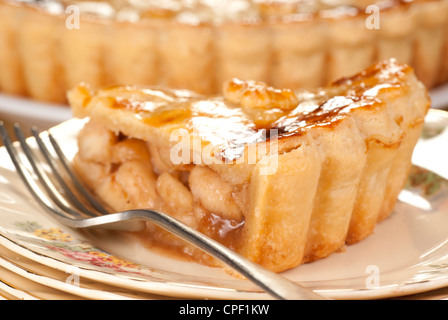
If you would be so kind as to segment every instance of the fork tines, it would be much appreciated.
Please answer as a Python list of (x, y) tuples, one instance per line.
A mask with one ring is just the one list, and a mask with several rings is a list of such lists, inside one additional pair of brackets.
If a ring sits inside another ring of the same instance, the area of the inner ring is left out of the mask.
[[(18, 143), (13, 142), (4, 124), (0, 121), (0, 132), (3, 143), (19, 175), (29, 191), (34, 197), (44, 208), (61, 217), (73, 219), (83, 218), (87, 216), (97, 216), (100, 214), (105, 214), (109, 212), (87, 191), (87, 189), (76, 176), (55, 138), (47, 130), (46, 135), (52, 147), (53, 152), (52, 154), (43, 139), (44, 134), (41, 135), (35, 126), (30, 130), (33, 137), (26, 139), (22, 130), (18, 124), (14, 124), (14, 132), (17, 139)], [(19, 145), (22, 152), (19, 154)]]

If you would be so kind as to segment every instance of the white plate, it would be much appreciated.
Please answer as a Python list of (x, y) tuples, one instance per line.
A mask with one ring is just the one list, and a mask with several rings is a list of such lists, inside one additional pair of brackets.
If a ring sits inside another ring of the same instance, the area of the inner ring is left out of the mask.
[(69, 119), (72, 117), (70, 108), (65, 105), (52, 104), (43, 102), (40, 102), (24, 98), (2, 94), (0, 94), (0, 120), (11, 123), (20, 122), (22, 126), (28, 128), (33, 125), (45, 130)]
[(442, 85), (435, 88), (431, 90), (430, 95), (432, 102), (432, 107), (436, 109), (447, 109), (448, 107), (448, 83), (443, 85)]
[[(270, 298), (250, 282), (232, 277), (219, 269), (206, 267), (195, 263), (176, 260), (145, 249), (132, 238), (109, 233), (83, 233), (62, 226), (37, 206), (16, 174), (4, 148), (0, 148), (0, 244), (12, 251), (39, 263), (64, 272), (73, 272), (84, 278), (134, 290), (175, 297), (233, 299), (261, 299)], [(417, 293), (448, 286), (448, 234), (445, 229), (448, 224), (448, 187), (443, 183), (436, 189), (441, 180), (433, 179), (401, 193), (402, 202), (398, 203), (394, 214), (377, 226), (374, 234), (357, 244), (347, 247), (346, 252), (336, 253), (327, 258), (284, 272), (285, 276), (332, 298), (347, 299), (359, 299), (393, 297)], [(424, 138), (419, 141), (414, 154), (414, 163), (437, 172), (441, 176), (448, 177), (448, 154), (442, 152), (448, 144), (448, 113), (432, 109), (427, 118)], [(51, 129), (70, 158), (76, 151), (76, 134), (83, 122), (78, 120), (71, 120)], [(430, 196), (419, 194), (425, 186), (436, 193)]]

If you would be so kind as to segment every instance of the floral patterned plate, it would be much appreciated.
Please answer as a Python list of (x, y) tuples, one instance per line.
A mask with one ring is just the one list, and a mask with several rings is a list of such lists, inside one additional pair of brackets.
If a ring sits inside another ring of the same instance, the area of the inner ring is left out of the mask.
[[(59, 271), (29, 259), (3, 247), (4, 246), (0, 246), (0, 282), (0, 287), (7, 289), (17, 299), (30, 299), (30, 297), (45, 299), (92, 299), (115, 300), (142, 299), (161, 299), (161, 297), (139, 291), (133, 291), (97, 282), (79, 277), (76, 273), (67, 273)], [(21, 295), (17, 295), (22, 292), (32, 292), (31, 296)], [(14, 284), (14, 288), (10, 287)]]
[[(448, 286), (448, 231), (448, 186), (443, 178), (448, 178), (448, 153), (444, 152), (448, 143), (448, 113), (438, 110), (431, 110), (426, 119), (425, 130), (415, 150), (413, 160), (416, 165), (392, 215), (377, 226), (375, 233), (360, 243), (347, 247), (344, 252), (336, 253), (327, 258), (284, 272), (285, 276), (332, 298), (341, 299), (363, 299), (393, 297), (418, 293)], [(143, 292), (175, 297), (231, 299), (260, 299), (271, 298), (249, 282), (232, 276), (219, 269), (206, 267), (192, 262), (183, 261), (148, 250), (131, 236), (102, 231), (82, 232), (60, 225), (36, 204), (16, 174), (4, 148), (0, 148), (0, 244), (9, 250), (38, 263), (66, 273), (68, 277), (79, 277), (115, 286)], [(76, 135), (84, 121), (80, 120), (70, 120), (50, 129), (62, 145), (69, 158), (76, 152)]]

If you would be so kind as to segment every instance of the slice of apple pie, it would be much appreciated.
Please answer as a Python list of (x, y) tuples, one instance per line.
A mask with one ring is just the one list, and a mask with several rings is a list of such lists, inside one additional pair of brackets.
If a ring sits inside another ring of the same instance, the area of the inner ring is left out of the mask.
[[(273, 88), (259, 82), (234, 79), (224, 85), (224, 96), (206, 97), (184, 90), (175, 90), (152, 87), (118, 86), (93, 91), (86, 85), (79, 85), (69, 92), (68, 97), (75, 116), (90, 118), (79, 134), (79, 150), (74, 160), (75, 167), (91, 189), (117, 210), (136, 208), (155, 208), (168, 213), (265, 267), (278, 272), (324, 257), (371, 234), (378, 222), (390, 214), (410, 168), (413, 149), (420, 135), (423, 121), (430, 104), (426, 89), (417, 79), (409, 66), (389, 60), (376, 64), (352, 77), (339, 80), (326, 88), (313, 91), (295, 91)], [(143, 234), (147, 242), (175, 248), (205, 263), (213, 263), (212, 259), (165, 231), (149, 223)]]

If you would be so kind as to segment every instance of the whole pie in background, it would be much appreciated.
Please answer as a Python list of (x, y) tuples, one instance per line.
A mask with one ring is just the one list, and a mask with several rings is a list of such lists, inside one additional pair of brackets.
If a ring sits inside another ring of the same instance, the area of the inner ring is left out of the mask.
[[(161, 85), (174, 88), (187, 88), (203, 94), (218, 94), (222, 83), (235, 77), (260, 81), (279, 88), (311, 88), (324, 85), (336, 79), (354, 74), (374, 63), (390, 57), (413, 67), (419, 79), (429, 88), (448, 80), (448, 0), (383, 1), (345, 0), (336, 1), (312, 0), (283, 1), (251, 0), (202, 1), (186, 0), (142, 1), (136, 0), (85, 1), (53, 0), (34, 1), (0, 0), (0, 91), (10, 94), (28, 96), (36, 99), (61, 103), (66, 102), (66, 91), (81, 82), (86, 82), (95, 88), (111, 85)], [(370, 4), (380, 10), (377, 28), (369, 24), (373, 12), (367, 9)]]

